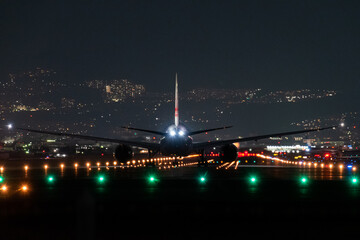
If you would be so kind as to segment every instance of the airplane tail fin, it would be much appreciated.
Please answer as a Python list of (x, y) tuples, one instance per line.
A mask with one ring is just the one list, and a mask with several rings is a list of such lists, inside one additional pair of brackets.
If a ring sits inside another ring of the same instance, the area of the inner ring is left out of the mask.
[(179, 124), (179, 120), (178, 105), (178, 85), (177, 74), (176, 72), (175, 81), (175, 126), (177, 127)]

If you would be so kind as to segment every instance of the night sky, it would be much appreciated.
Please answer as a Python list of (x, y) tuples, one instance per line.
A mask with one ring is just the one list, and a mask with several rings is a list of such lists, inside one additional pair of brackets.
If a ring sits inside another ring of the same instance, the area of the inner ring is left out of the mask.
[(25, 1), (4, 0), (0, 2), (0, 80), (7, 78), (7, 74), (25, 71), (39, 66), (56, 70), (64, 81), (79, 81), (98, 79), (112, 79), (127, 78), (132, 81), (145, 84), (148, 90), (172, 91), (175, 72), (179, 73), (181, 87), (186, 90), (197, 87), (288, 89), (301, 88), (312, 88), (350, 90), (360, 86), (360, 1), (253, 1), (151, 1), (147, 0), (109, 1), (72, 0), (68, 1)]

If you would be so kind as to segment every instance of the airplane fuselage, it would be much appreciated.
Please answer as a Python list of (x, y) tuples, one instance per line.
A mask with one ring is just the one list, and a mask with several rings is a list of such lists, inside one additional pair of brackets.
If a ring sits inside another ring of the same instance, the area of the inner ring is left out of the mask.
[(193, 141), (191, 137), (187, 134), (186, 135), (187, 132), (185, 128), (181, 126), (170, 126), (167, 132), (167, 135), (162, 138), (160, 142), (160, 151), (162, 155), (167, 156), (185, 156), (189, 155), (192, 151), (192, 145)]
[(167, 156), (185, 156), (189, 155), (192, 151), (192, 138), (189, 136), (186, 136), (182, 137), (165, 137), (161, 139), (160, 144), (160, 151), (162, 155)]

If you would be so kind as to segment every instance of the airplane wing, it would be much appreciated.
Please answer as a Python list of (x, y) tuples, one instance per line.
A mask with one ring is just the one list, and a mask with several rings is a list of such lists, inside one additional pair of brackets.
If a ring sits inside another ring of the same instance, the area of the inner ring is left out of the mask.
[(256, 141), (262, 139), (266, 139), (272, 137), (280, 137), (288, 135), (292, 135), (296, 134), (312, 132), (325, 130), (328, 129), (334, 129), (337, 127), (335, 126), (331, 126), (333, 127), (318, 128), (316, 129), (304, 130), (287, 132), (277, 133), (272, 134), (249, 137), (237, 139), (224, 140), (218, 141), (207, 142), (195, 143), (193, 145), (193, 150), (199, 150), (211, 147), (221, 146), (223, 145), (235, 143), (239, 142)]
[(123, 126), (120, 128), (123, 128), (129, 130), (133, 130), (145, 132), (154, 134), (159, 135), (165, 136), (167, 134), (163, 132), (150, 130), (137, 128)]
[(113, 143), (124, 144), (132, 146), (145, 148), (154, 150), (158, 150), (160, 148), (160, 144), (156, 143), (153, 143), (141, 142), (124, 140), (107, 138), (98, 137), (75, 134), (57, 132), (45, 131), (36, 130), (23, 128), (16, 128), (16, 129), (30, 132), (46, 134), (59, 136), (63, 136), (75, 138), (90, 140), (104, 142), (109, 142)]
[(192, 135), (200, 134), (201, 133), (213, 131), (225, 129), (231, 128), (233, 126), (225, 126), (223, 127), (215, 128), (211, 129), (207, 129), (203, 130), (194, 131), (187, 133), (191, 136)]

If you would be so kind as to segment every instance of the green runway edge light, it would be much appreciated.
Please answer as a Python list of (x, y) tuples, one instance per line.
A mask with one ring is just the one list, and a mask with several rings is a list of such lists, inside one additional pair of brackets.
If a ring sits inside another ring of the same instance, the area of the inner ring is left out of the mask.
[(148, 180), (150, 181), (148, 182), (152, 182), (151, 183), (156, 181), (156, 178), (154, 176), (150, 176)]
[(201, 183), (205, 183), (206, 182), (206, 178), (202, 176), (202, 177), (199, 178), (199, 180)]
[(256, 177), (252, 177), (249, 179), (250, 183), (256, 183), (257, 180)]
[(307, 178), (303, 177), (301, 179), (301, 183), (303, 184), (307, 183), (308, 179), (307, 181)]
[(53, 182), (55, 180), (53, 176), (49, 176), (47, 179), (49, 183)]
[(105, 177), (102, 175), (98, 176), (97, 179), (98, 183), (104, 183), (105, 181)]
[(4, 178), (2, 177), (0, 177), (0, 183), (4, 181)]
[(356, 178), (352, 178), (352, 183), (354, 184), (358, 183), (358, 179)]

